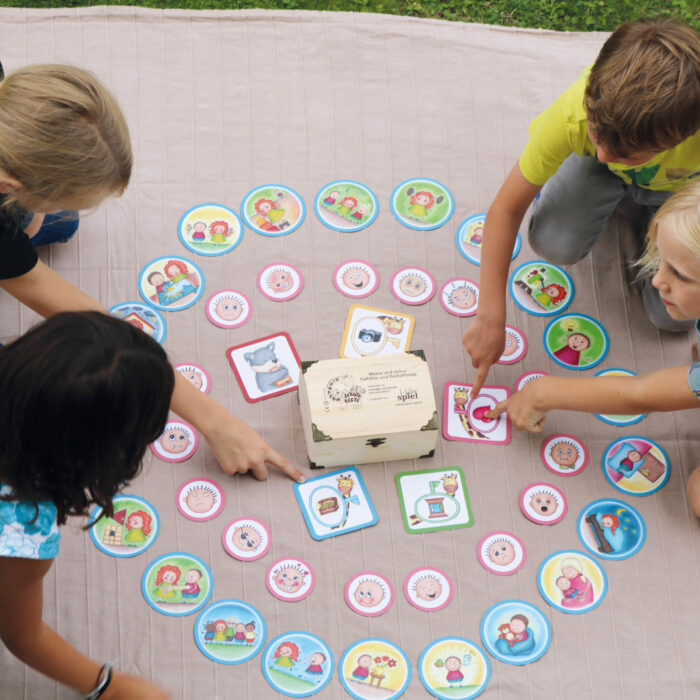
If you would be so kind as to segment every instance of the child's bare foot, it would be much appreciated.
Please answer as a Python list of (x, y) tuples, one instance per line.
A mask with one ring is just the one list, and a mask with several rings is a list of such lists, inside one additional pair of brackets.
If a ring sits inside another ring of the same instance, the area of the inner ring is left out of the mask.
[(688, 490), (688, 497), (691, 508), (696, 516), (700, 517), (700, 466), (693, 471), (688, 481), (687, 492)]

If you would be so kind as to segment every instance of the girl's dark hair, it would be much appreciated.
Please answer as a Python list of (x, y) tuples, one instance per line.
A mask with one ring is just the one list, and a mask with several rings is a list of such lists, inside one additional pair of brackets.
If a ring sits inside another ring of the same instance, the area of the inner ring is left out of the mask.
[(101, 506), (107, 515), (113, 514), (112, 499), (120, 487), (138, 473), (145, 450), (164, 430), (174, 384), (174, 374), (163, 349), (145, 333), (128, 323), (109, 315), (90, 311), (57, 314), (0, 350), (0, 482), (9, 486), (12, 492), (2, 500), (52, 501), (56, 506), (58, 523), (63, 525), (68, 515), (86, 515), (92, 502)]

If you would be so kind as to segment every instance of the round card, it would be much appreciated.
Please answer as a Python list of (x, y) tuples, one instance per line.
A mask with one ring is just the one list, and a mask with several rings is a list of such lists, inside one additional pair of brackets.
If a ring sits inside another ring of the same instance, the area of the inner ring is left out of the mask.
[(510, 325), (505, 325), (505, 347), (503, 353), (497, 362), (500, 364), (513, 364), (523, 359), (527, 353), (528, 345), (526, 337), (522, 331)]
[(174, 365), (174, 369), (181, 374), (202, 393), (208, 394), (211, 387), (211, 380), (207, 371), (202, 367), (193, 363), (183, 363)]
[(297, 229), (302, 223), (305, 217), (305, 205), (300, 196), (290, 188), (277, 185), (264, 185), (253, 190), (247, 194), (241, 206), (241, 213), (247, 225), (253, 230), (263, 235), (274, 237), (287, 235)]
[[(480, 266), (482, 240), (483, 238), (483, 231), (486, 214), (480, 213), (471, 216), (464, 220), (457, 230), (456, 237), (456, 241), (457, 247), (462, 256), (476, 265)], [(511, 259), (515, 259), (521, 248), (521, 239), (519, 233), (517, 233)]]
[(215, 518), (222, 510), (225, 504), (225, 496), (220, 486), (211, 480), (203, 478), (187, 480), (179, 489), (176, 498), (177, 508), (184, 517), (194, 521), (205, 521)]
[(242, 239), (243, 231), (243, 224), (238, 214), (230, 208), (217, 204), (209, 203), (193, 207), (183, 214), (178, 224), (178, 236), (185, 247), (195, 253), (205, 256), (219, 256), (236, 248)]
[(580, 440), (570, 435), (564, 434), (555, 434), (543, 441), (540, 452), (543, 463), (553, 473), (564, 476), (573, 476), (583, 471), (588, 463), (588, 450)]
[(224, 328), (235, 328), (243, 325), (250, 319), (251, 313), (251, 305), (250, 301), (246, 295), (236, 290), (226, 289), (215, 293), (208, 299), (206, 307), (206, 314), (208, 319), (215, 325)]
[(514, 392), (519, 392), (522, 388), (535, 379), (546, 376), (550, 376), (548, 373), (539, 371), (537, 372), (528, 372), (520, 376), (516, 382), (514, 386)]
[(467, 700), (478, 697), (485, 689), (490, 679), (490, 662), (479, 646), (470, 640), (459, 637), (444, 637), (431, 642), (422, 653), (418, 662), (418, 670), (421, 681), (430, 694), (441, 700), (449, 700), (455, 698)]
[(544, 332), (543, 340), (545, 349), (551, 358), (558, 364), (569, 369), (580, 370), (589, 369), (599, 364), (607, 354), (609, 346), (609, 342), (607, 333), (601, 324), (590, 316), (571, 313), (562, 315), (548, 324)]
[(545, 615), (534, 605), (520, 600), (506, 600), (490, 607), (483, 616), (480, 627), (481, 640), (488, 652), (498, 660), (513, 665), (526, 665), (539, 659), (549, 648), (552, 635), (550, 623)]
[(159, 312), (148, 305), (138, 302), (125, 302), (109, 308), (109, 313), (130, 323), (146, 333), (160, 344), (162, 344), (166, 336), (167, 329), (165, 319)]
[(448, 189), (440, 183), (434, 180), (424, 178), (407, 180), (397, 186), (392, 193), (390, 203), (392, 213), (398, 221), (409, 228), (416, 230), (431, 230), (440, 227), (450, 219), (454, 210), (454, 200)]
[(404, 593), (410, 604), (421, 610), (426, 611), (441, 610), (452, 600), (453, 590), (452, 582), (447, 575), (439, 569), (427, 568), (420, 568), (409, 573), (404, 582)]
[(346, 649), (340, 660), (338, 670), (341, 683), (348, 694), (357, 700), (368, 700), (380, 697), (386, 700), (394, 700), (402, 695), (410, 682), (411, 672), (410, 661), (401, 648), (387, 640), (379, 638), (368, 638), (356, 642)]
[(245, 602), (233, 599), (219, 600), (204, 608), (197, 617), (194, 626), (194, 635), (197, 646), (206, 657), (216, 662), (227, 665), (241, 664), (253, 658), (264, 645), (266, 637), (266, 626), (263, 618), (256, 608)]
[(392, 605), (394, 598), (394, 592), (391, 583), (383, 576), (375, 572), (365, 571), (357, 575), (348, 581), (345, 588), (345, 600), (349, 607), (358, 614), (366, 616), (377, 616), (386, 612)]
[(165, 615), (179, 617), (191, 614), (203, 607), (210, 598), (213, 586), (213, 578), (210, 570), (206, 563), (196, 556), (182, 552), (175, 552), (160, 556), (147, 567), (142, 578), (142, 593), (148, 604), (155, 610)]
[(187, 259), (176, 256), (165, 256), (151, 261), (142, 269), (138, 279), (138, 289), (144, 301), (163, 311), (172, 311), (184, 309), (194, 304), (201, 296), (204, 290), (204, 275), (197, 265)]
[(309, 596), (315, 587), (315, 574), (311, 566), (303, 560), (295, 558), (286, 558), (275, 561), (268, 569), (266, 579), (268, 589), (273, 596), (283, 601), (294, 602), (301, 600)]
[(306, 697), (316, 694), (330, 682), (334, 668), (333, 654), (328, 646), (322, 639), (308, 632), (288, 632), (271, 640), (262, 655), (262, 673), (273, 689), (289, 697)]
[(627, 436), (618, 439), (611, 443), (606, 449), (602, 459), (603, 473), (610, 484), (619, 491), (636, 496), (644, 496), (652, 494), (662, 488), (670, 476), (670, 462), (664, 450), (656, 443), (650, 439), (638, 436)]
[(375, 220), (379, 209), (377, 198), (369, 188), (358, 182), (348, 180), (332, 182), (320, 190), (316, 196), (314, 206), (316, 214), (321, 222), (329, 228), (342, 232), (354, 232), (366, 228)]
[(540, 593), (548, 604), (565, 613), (580, 614), (596, 608), (602, 601), (607, 591), (607, 578), (605, 572), (591, 556), (583, 552), (572, 550), (561, 550), (544, 559), (538, 570), (537, 581)]
[(568, 508), (567, 500), (563, 492), (555, 486), (544, 482), (537, 482), (526, 486), (520, 494), (520, 506), (523, 513), (529, 520), (542, 525), (552, 525), (562, 520), (566, 515)]
[[(597, 418), (606, 423), (617, 426), (626, 426), (636, 424), (645, 418), (647, 414), (627, 415), (605, 414), (594, 414)], [(636, 373), (630, 370), (618, 368), (612, 368), (599, 371), (594, 375), (597, 377), (608, 376), (616, 376), (631, 377), (636, 376)]]
[(164, 431), (158, 439), (150, 445), (153, 452), (161, 459), (168, 462), (180, 462), (189, 459), (195, 452), (198, 446), (199, 439), (196, 430), (189, 424), (180, 420), (167, 422)]
[(101, 507), (94, 508), (90, 517), (91, 526), (89, 531), (92, 542), (100, 550), (113, 557), (126, 558), (134, 557), (148, 549), (154, 543), (159, 531), (159, 518), (153, 506), (144, 499), (136, 496), (121, 494), (113, 498), (114, 513), (110, 518), (104, 515)]
[(335, 270), (333, 274), (333, 284), (340, 293), (352, 298), (360, 298), (368, 296), (375, 291), (379, 283), (379, 274), (375, 267), (365, 261), (359, 260), (349, 260), (340, 264)]
[(284, 301), (289, 300), (295, 297), (302, 291), (304, 282), (301, 272), (295, 267), (286, 263), (274, 263), (267, 266), (260, 271), (257, 282), (260, 290), (265, 297), (274, 301)]
[(604, 559), (620, 560), (630, 557), (643, 547), (646, 535), (646, 527), (643, 519), (637, 510), (623, 502), (615, 499), (599, 499), (586, 506), (579, 516), (577, 526), (579, 537), (585, 548), (594, 555)]
[(541, 260), (534, 260), (519, 266), (512, 274), (509, 283), (510, 293), (517, 306), (531, 314), (539, 316), (551, 316), (559, 313), (569, 306), (574, 296), (574, 288), (572, 280), (563, 268)]
[(466, 317), (474, 315), (477, 311), (478, 307), (479, 287), (475, 282), (466, 278), (456, 278), (446, 282), (440, 290), (440, 302), (444, 309), (455, 316)]
[(244, 561), (253, 561), (261, 558), (270, 550), (271, 538), (268, 527), (260, 521), (254, 518), (238, 518), (227, 525), (222, 534), (222, 544), (227, 553), (236, 559)]
[(503, 531), (497, 531), (488, 534), (482, 538), (477, 547), (477, 556), (482, 566), (492, 573), (499, 575), (508, 575), (516, 573), (524, 564), (526, 559), (526, 552), (525, 547), (521, 540), (510, 533)]
[(487, 433), (491, 432), (497, 428), (499, 424), (498, 419), (490, 418), (485, 415), (494, 408), (499, 403), (496, 398), (487, 392), (481, 391), (478, 395), (469, 401), (466, 406), (466, 414), (470, 425), (476, 430), (482, 433)]
[(434, 279), (430, 273), (420, 268), (414, 267), (400, 269), (391, 280), (391, 289), (392, 293), (396, 298), (405, 303), (411, 305), (420, 305), (426, 303), (434, 296), (436, 289), (436, 284)]

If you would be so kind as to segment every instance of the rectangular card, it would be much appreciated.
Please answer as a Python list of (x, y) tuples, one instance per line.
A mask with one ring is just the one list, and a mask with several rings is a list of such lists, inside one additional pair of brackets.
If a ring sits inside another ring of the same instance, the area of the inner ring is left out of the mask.
[(510, 396), (510, 389), (504, 386), (483, 386), (478, 396), (472, 400), (470, 396), (472, 385), (463, 383), (447, 382), (444, 389), (443, 436), (449, 440), (474, 442), (500, 445), (509, 444), (511, 437), (511, 424), (510, 419), (505, 412), (496, 419), (488, 419), (482, 414)]
[(225, 353), (236, 376), (244, 396), (248, 402), (255, 402), (298, 389), (300, 369), (300, 360), (290, 337), (285, 331), (229, 348)]
[(395, 477), (405, 530), (410, 533), (426, 532), (471, 527), (473, 522), (469, 498), (462, 469), (458, 467), (450, 467), (446, 469), (433, 469), (399, 473)]
[(303, 483), (293, 485), (296, 497), (312, 537), (318, 541), (374, 525), (378, 519), (370, 497), (359, 472), (355, 467), (347, 467), (331, 473), (308, 479)]
[(395, 312), (356, 304), (351, 306), (349, 310), (340, 351), (340, 357), (359, 357), (402, 352), (409, 350), (415, 320), (413, 316)]

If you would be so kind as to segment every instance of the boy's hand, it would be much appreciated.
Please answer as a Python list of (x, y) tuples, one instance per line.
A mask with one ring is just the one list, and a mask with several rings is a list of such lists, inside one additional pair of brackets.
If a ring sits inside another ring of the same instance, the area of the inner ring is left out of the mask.
[(484, 321), (477, 316), (476, 321), (465, 331), (462, 341), (465, 348), (471, 357), (472, 365), (478, 371), (469, 397), (476, 398), (486, 379), (490, 366), (498, 361), (505, 349), (505, 322), (496, 322)]
[(535, 433), (541, 432), (544, 426), (547, 410), (536, 408), (537, 383), (542, 381), (547, 377), (535, 379), (509, 398), (497, 404), (486, 416), (490, 418), (496, 418), (506, 412), (517, 429)]
[(172, 696), (168, 692), (146, 680), (142, 678), (113, 672), (111, 681), (107, 689), (102, 696), (103, 700), (151, 700), (172, 700)]

